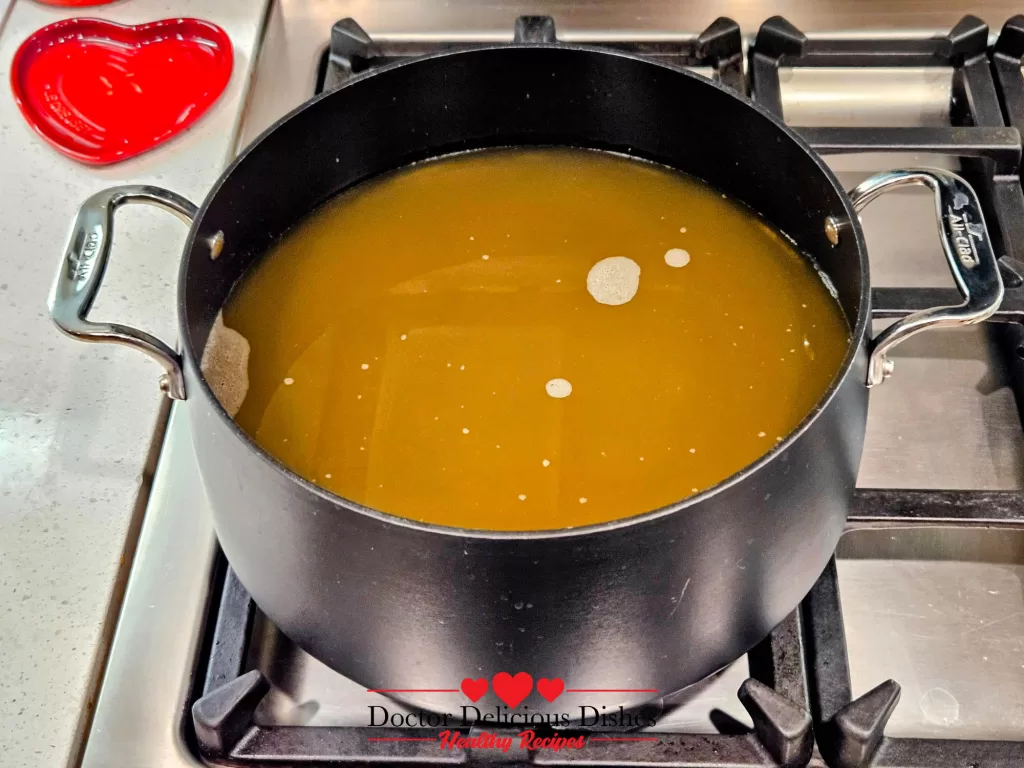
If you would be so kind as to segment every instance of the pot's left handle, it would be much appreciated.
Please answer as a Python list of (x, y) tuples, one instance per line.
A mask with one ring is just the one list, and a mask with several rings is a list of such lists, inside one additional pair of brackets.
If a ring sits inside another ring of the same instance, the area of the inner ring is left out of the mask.
[(111, 246), (114, 213), (121, 205), (131, 203), (146, 203), (168, 211), (190, 225), (196, 216), (198, 208), (184, 197), (159, 187), (140, 185), (124, 185), (99, 192), (86, 200), (77, 213), (48, 301), (50, 316), (59, 329), (73, 338), (89, 342), (108, 342), (126, 345), (140, 350), (159, 362), (165, 372), (160, 378), (160, 387), (170, 398), (184, 400), (186, 395), (180, 355), (163, 341), (141, 330), (116, 323), (91, 322), (87, 316), (102, 283)]

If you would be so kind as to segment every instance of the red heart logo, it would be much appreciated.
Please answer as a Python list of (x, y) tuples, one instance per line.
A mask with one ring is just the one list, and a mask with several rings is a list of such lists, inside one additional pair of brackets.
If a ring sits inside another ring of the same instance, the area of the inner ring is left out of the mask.
[(22, 114), (35, 131), (65, 155), (90, 164), (108, 164), (143, 153), (190, 127), (216, 100), (227, 85), (232, 69), (232, 48), (227, 34), (217, 26), (194, 18), (168, 19), (135, 26), (124, 26), (99, 19), (75, 18), (53, 23), (35, 32), (19, 48), (11, 65), (11, 86)]
[(537, 689), (541, 696), (549, 702), (552, 702), (562, 694), (565, 688), (564, 681), (560, 678), (549, 679), (542, 678), (537, 681)]
[(533, 679), (527, 672), (520, 672), (513, 676), (506, 672), (499, 672), (492, 679), (493, 690), (497, 696), (511, 708), (514, 708), (528, 696), (533, 687)]
[(476, 702), (488, 691), (488, 681), (484, 678), (479, 678), (475, 680), (471, 678), (465, 678), (461, 683), (461, 690), (471, 701)]

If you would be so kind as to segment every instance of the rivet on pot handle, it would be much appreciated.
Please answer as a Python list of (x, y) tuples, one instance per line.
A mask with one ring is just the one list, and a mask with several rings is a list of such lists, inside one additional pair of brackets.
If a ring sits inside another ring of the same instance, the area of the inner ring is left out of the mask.
[(872, 387), (879, 384), (891, 375), (894, 362), (887, 357), (890, 350), (906, 339), (922, 331), (934, 328), (973, 324), (986, 320), (998, 309), (1004, 294), (1004, 286), (977, 196), (972, 187), (960, 176), (942, 169), (916, 168), (880, 173), (866, 180), (849, 193), (855, 210), (859, 211), (882, 193), (894, 188), (911, 185), (929, 186), (935, 194), (936, 212), (940, 228), (940, 236), (947, 261), (957, 286), (966, 301), (958, 306), (933, 308), (913, 313), (893, 323), (872, 342), (868, 369), (867, 386)]
[(87, 315), (101, 286), (110, 250), (113, 231), (113, 217), (117, 208), (127, 203), (145, 203), (167, 210), (190, 226), (197, 213), (197, 207), (185, 198), (162, 188), (143, 185), (126, 185), (105, 190), (92, 196), (83, 203), (76, 216), (48, 301), (50, 316), (61, 331), (77, 339), (90, 342), (108, 342), (121, 344), (139, 349), (160, 363), (165, 372), (160, 378), (160, 387), (170, 398), (182, 400), (186, 398), (180, 356), (164, 342), (141, 330), (115, 323), (100, 323), (88, 321)]

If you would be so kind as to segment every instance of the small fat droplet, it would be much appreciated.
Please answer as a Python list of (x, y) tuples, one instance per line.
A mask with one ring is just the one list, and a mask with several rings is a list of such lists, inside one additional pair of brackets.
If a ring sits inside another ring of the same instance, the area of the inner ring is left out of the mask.
[(696, 449), (694, 448), (690, 448), (689, 451), (691, 454), (695, 454), (696, 453)]
[(690, 255), (686, 250), (678, 248), (673, 248), (666, 251), (664, 257), (665, 263), (669, 266), (675, 268), (680, 268), (686, 266), (690, 261)]
[(361, 369), (364, 370), (368, 370), (369, 366), (369, 364), (367, 363), (362, 363), (361, 365)]
[(572, 391), (572, 385), (568, 380), (561, 378), (555, 378), (548, 381), (545, 386), (546, 391), (548, 395), (554, 398), (561, 399), (569, 396)]
[(403, 341), (407, 339), (407, 335), (406, 334), (402, 334), (400, 337), (400, 340), (404, 340)]
[(323, 476), (327, 479), (331, 479), (332, 478), (332, 474), (331, 473), (327, 473)]
[(463, 434), (469, 434), (470, 430), (467, 428), (463, 428), (462, 431)]
[(550, 465), (550, 461), (548, 459), (544, 459), (542, 462), (542, 466), (544, 467), (548, 467)]
[(762, 438), (766, 436), (766, 433), (762, 431), (758, 433), (758, 437), (762, 437)]
[(587, 497), (580, 497), (579, 499), (579, 503), (582, 504), (588, 503), (586, 502), (588, 501)]
[(283, 382), (286, 386), (290, 386), (294, 383), (294, 379), (290, 377), (283, 378)]
[(519, 493), (518, 498), (521, 501), (525, 501), (527, 497), (526, 496), (525, 494), (520, 494)]
[(484, 254), (480, 257), (484, 260), (489, 260), (489, 256), (488, 254)]

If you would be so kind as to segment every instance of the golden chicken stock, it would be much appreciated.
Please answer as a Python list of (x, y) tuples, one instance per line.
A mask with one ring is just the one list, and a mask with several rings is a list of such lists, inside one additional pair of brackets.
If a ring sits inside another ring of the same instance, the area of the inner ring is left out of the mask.
[(223, 323), (249, 340), (248, 388), (234, 418), (260, 446), (298, 474), (347, 499), (402, 517), (449, 526), (495, 530), (557, 529), (601, 522), (652, 511), (714, 485), (759, 458), (796, 427), (828, 389), (848, 348), (849, 332), (839, 306), (812, 265), (788, 241), (748, 209), (692, 177), (658, 165), (595, 151), (553, 148), (492, 150), (453, 156), (412, 166), (359, 185), (326, 203), (281, 239), (236, 288), (223, 311)]

